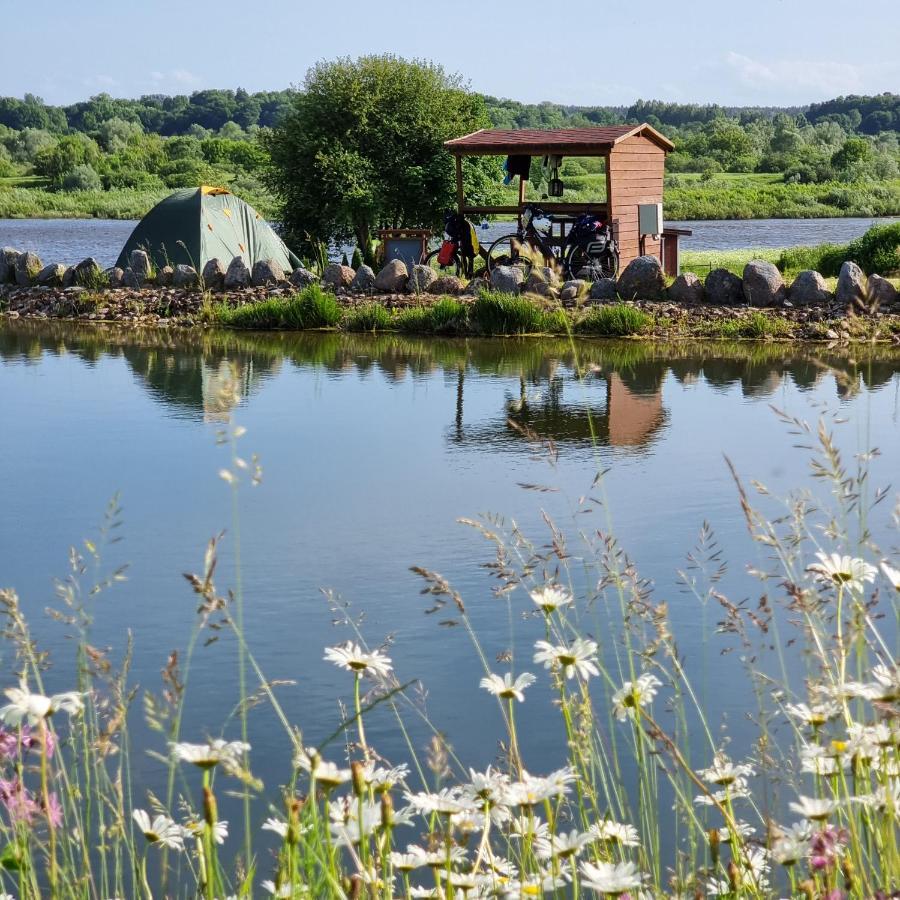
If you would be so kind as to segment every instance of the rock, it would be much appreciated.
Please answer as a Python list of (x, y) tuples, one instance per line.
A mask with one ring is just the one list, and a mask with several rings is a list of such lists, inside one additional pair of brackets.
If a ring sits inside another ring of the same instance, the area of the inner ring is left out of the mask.
[(363, 264), (356, 270), (356, 273), (350, 285), (350, 290), (357, 293), (370, 293), (374, 288), (376, 277), (372, 268), (367, 265)]
[(186, 264), (180, 264), (175, 267), (172, 279), (172, 286), (176, 288), (186, 288), (184, 289), (194, 288), (199, 286), (199, 278), (198, 274), (194, 268)]
[(27, 287), (33, 284), (38, 274), (43, 269), (43, 264), (39, 257), (34, 253), (30, 251), (19, 254), (16, 260), (15, 275), (16, 284), (21, 287)]
[(408, 279), (407, 286), (408, 292), (418, 294), (426, 292), (430, 286), (437, 278), (437, 273), (429, 266), (419, 264), (413, 266), (412, 271)]
[(263, 260), (258, 260), (254, 263), (251, 277), (251, 281), (254, 286), (261, 286), (275, 284), (285, 280), (284, 272), (281, 266), (275, 259), (270, 258)]
[(377, 275), (375, 281), (375, 288), (378, 292), (387, 293), (398, 293), (403, 291), (408, 280), (409, 273), (404, 262), (395, 259), (386, 264)]
[(69, 288), (74, 286), (75, 272), (75, 266), (68, 266), (63, 274), (62, 283), (63, 288)]
[(318, 278), (314, 273), (303, 267), (297, 267), (291, 274), (289, 279), (291, 284), (300, 289), (302, 289), (318, 282)]
[(634, 299), (645, 300), (663, 300), (665, 290), (665, 277), (662, 271), (659, 260), (653, 256), (641, 256), (631, 261), (619, 277), (617, 288), (617, 292), (623, 299), (630, 300)]
[(525, 280), (521, 287), (522, 292), (536, 294), (542, 296), (549, 296), (553, 288), (559, 287), (559, 277), (553, 268), (549, 267), (534, 267)]
[(171, 285), (174, 277), (174, 271), (173, 267), (166, 265), (159, 270), (156, 275), (156, 282), (158, 286), (167, 287)]
[(202, 271), (202, 279), (204, 287), (209, 290), (219, 291), (223, 290), (226, 270), (222, 262), (217, 258), (211, 258), (205, 264)]
[(742, 305), (744, 301), (743, 287), (741, 278), (724, 268), (718, 268), (711, 271), (707, 277), (704, 286), (707, 302), (719, 306), (729, 306)]
[(836, 300), (843, 305), (848, 305), (865, 300), (866, 295), (865, 278), (863, 271), (855, 262), (845, 261), (842, 265), (839, 274), (835, 296)]
[(228, 266), (224, 280), (224, 286), (225, 290), (244, 288), (250, 285), (250, 271), (241, 256), (235, 256)]
[(77, 264), (74, 268), (74, 285), (90, 288), (99, 287), (103, 280), (103, 275), (102, 270), (98, 262), (93, 257), (88, 257)]
[(786, 297), (786, 290), (781, 273), (773, 263), (763, 260), (751, 260), (745, 266), (743, 272), (743, 291), (746, 302), (751, 306), (760, 307), (770, 306), (782, 303)]
[(460, 295), (465, 289), (465, 282), (460, 277), (449, 275), (444, 275), (436, 278), (428, 287), (428, 293), (436, 296), (449, 295)]
[(569, 301), (577, 299), (580, 296), (587, 294), (589, 289), (587, 281), (580, 279), (572, 279), (564, 283), (558, 297), (563, 301)]
[(116, 266), (105, 269), (104, 274), (110, 288), (119, 288), (123, 286), (124, 270)]
[(668, 289), (668, 298), (675, 303), (693, 305), (703, 303), (705, 291), (701, 280), (695, 273), (686, 272), (677, 276), (673, 283)]
[(524, 280), (524, 273), (520, 267), (510, 266), (496, 266), (490, 274), (491, 287), (495, 290), (503, 293), (516, 294), (520, 292), (521, 286)]
[(900, 296), (897, 290), (889, 280), (877, 274), (869, 275), (867, 286), (867, 295), (872, 307), (877, 309), (877, 305), (891, 305), (897, 303)]
[(141, 284), (151, 279), (153, 274), (152, 264), (149, 256), (147, 252), (141, 249), (136, 249), (131, 251), (129, 258), (129, 263), (130, 267)]
[(67, 268), (62, 264), (57, 263), (55, 264), (49, 264), (41, 269), (36, 278), (37, 285), (48, 286), (61, 286), (63, 276)]
[(15, 276), (17, 258), (20, 254), (19, 251), (9, 247), (4, 247), (0, 252), (0, 285), (15, 282)]
[(348, 266), (337, 263), (330, 263), (325, 269), (322, 276), (322, 284), (327, 288), (331, 288), (336, 291), (339, 288), (346, 288), (351, 285), (355, 276), (354, 270)]
[(812, 270), (804, 270), (797, 274), (788, 291), (788, 295), (792, 303), (798, 306), (815, 305), (828, 301), (831, 296), (823, 277), (819, 272)]
[(590, 299), (600, 301), (614, 301), (617, 297), (617, 284), (615, 278), (601, 278), (591, 284)]

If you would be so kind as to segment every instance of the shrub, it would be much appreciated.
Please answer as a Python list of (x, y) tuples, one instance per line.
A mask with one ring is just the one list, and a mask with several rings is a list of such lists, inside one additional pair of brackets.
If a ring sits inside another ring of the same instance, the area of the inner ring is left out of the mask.
[(611, 337), (635, 335), (641, 333), (648, 328), (652, 321), (651, 317), (636, 307), (622, 303), (593, 307), (576, 326), (576, 330), (581, 333), (592, 334)]
[(868, 273), (886, 274), (900, 269), (900, 222), (891, 224), (873, 226), (861, 237), (848, 245), (849, 258), (853, 259)]
[(544, 318), (543, 310), (534, 302), (524, 297), (493, 291), (481, 291), (472, 306), (470, 313), (470, 320), (480, 333), (487, 335), (503, 335), (537, 333), (543, 330)]
[(75, 166), (72, 170), (65, 174), (62, 180), (62, 189), (66, 191), (96, 191), (101, 190), (103, 186), (100, 175), (95, 171), (93, 167), (87, 164), (81, 164)]
[(385, 330), (390, 328), (392, 324), (392, 318), (390, 312), (383, 306), (375, 301), (348, 310), (341, 323), (343, 328), (349, 331), (366, 331)]
[(744, 317), (729, 319), (712, 323), (712, 328), (710, 336), (728, 339), (741, 338), (759, 340), (775, 337), (788, 337), (792, 332), (791, 324), (786, 320), (757, 310)]

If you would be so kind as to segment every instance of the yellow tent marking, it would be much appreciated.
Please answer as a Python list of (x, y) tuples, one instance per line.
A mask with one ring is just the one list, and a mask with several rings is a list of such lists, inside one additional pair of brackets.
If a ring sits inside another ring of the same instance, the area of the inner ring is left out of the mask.
[(242, 253), (245, 252), (245, 248), (243, 244), (241, 243), (238, 244), (238, 245)]
[(214, 196), (219, 195), (226, 195), (230, 193), (227, 189), (221, 187), (209, 186), (201, 186), (200, 190), (203, 195), (210, 195)]
[(225, 209), (220, 210), (223, 214), (224, 215), (230, 219), (232, 215), (232, 213), (230, 209), (225, 208)]

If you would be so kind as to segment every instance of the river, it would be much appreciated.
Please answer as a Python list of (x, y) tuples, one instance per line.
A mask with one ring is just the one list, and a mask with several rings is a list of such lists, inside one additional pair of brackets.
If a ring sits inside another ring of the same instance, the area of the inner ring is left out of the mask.
[[(900, 221), (896, 218), (824, 218), (820, 219), (776, 219), (669, 222), (671, 226), (692, 229), (693, 235), (684, 239), (681, 246), (686, 250), (729, 250), (745, 248), (772, 248), (846, 242), (859, 236), (874, 224)], [(112, 265), (137, 222), (132, 221), (92, 219), (0, 219), (0, 245), (36, 251), (44, 262), (76, 263), (88, 256), (93, 256), (104, 266)], [(509, 223), (496, 223), (478, 231), (483, 243), (509, 232)]]

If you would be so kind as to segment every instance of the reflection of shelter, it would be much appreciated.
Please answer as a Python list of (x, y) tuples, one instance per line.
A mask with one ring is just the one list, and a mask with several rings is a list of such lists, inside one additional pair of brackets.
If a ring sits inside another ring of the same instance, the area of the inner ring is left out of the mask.
[[(639, 207), (662, 204), (665, 155), (675, 146), (663, 135), (648, 124), (566, 129), (481, 130), (446, 142), (444, 146), (455, 156), (459, 213), (477, 215), (521, 215), (525, 205), (530, 157), (546, 158), (557, 163), (567, 157), (600, 157), (606, 161), (606, 200), (586, 203), (540, 201), (541, 208), (559, 221), (560, 234), (552, 238), (554, 244), (564, 240), (566, 219), (570, 222), (580, 214), (593, 213), (611, 224), (619, 245), (621, 267), (642, 254), (655, 255), (662, 263), (661, 234), (643, 231), (639, 224)], [(509, 156), (508, 171), (518, 173), (518, 204), (503, 206), (479, 206), (466, 204), (465, 198), (462, 160), (463, 156)], [(676, 259), (678, 235), (673, 232), (667, 243)]]
[[(458, 380), (455, 443), (524, 448), (532, 438), (551, 440), (556, 444), (645, 448), (653, 442), (667, 421), (667, 415), (662, 403), (661, 388), (665, 367), (653, 366), (651, 371), (642, 372), (630, 383), (616, 371), (605, 376), (605, 402), (594, 406), (589, 396), (585, 400), (565, 402), (564, 391), (566, 383), (581, 390), (577, 383), (558, 376), (549, 379), (540, 393), (529, 395), (524, 378), (520, 379), (519, 397), (507, 397), (504, 419), (468, 426), (463, 422), (464, 370), (459, 371)], [(590, 393), (593, 385), (589, 380), (583, 389)]]

